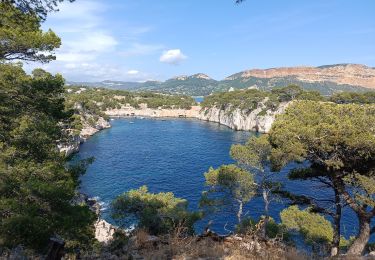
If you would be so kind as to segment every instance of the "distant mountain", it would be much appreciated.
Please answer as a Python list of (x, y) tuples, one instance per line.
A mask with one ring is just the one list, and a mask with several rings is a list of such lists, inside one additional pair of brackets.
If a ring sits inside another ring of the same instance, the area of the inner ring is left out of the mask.
[(106, 81), (96, 82), (70, 82), (68, 81), (66, 85), (86, 86), (93, 87), (103, 87), (113, 89), (127, 90), (136, 88), (141, 85), (143, 84), (139, 82), (130, 82), (120, 81), (104, 80)]
[[(106, 87), (114, 89), (126, 89), (136, 91), (150, 91), (174, 94), (183, 94), (195, 96), (203, 96), (208, 95), (214, 92), (229, 91), (232, 89), (241, 89), (254, 88), (266, 90), (291, 84), (296, 84), (307, 90), (316, 90), (320, 92), (324, 95), (331, 95), (332, 93), (346, 91), (362, 92), (371, 90), (375, 90), (375, 68), (368, 67), (364, 65), (352, 64), (337, 64), (315, 67), (287, 67), (264, 69), (255, 69), (243, 71), (232, 75), (220, 81), (214, 80), (205, 74), (201, 73), (188, 76), (179, 76), (162, 82), (154, 81), (150, 81), (142, 83), (114, 81), (105, 81), (98, 83), (89, 83), (90, 86), (95, 86)], [(88, 85), (83, 83), (81, 85)]]
[(200, 96), (207, 95), (213, 92), (218, 91), (217, 87), (219, 82), (211, 78), (205, 74), (200, 73), (195, 75), (187, 76), (178, 76), (165, 81), (166, 82), (146, 82), (141, 86), (136, 88), (136, 90), (143, 91), (150, 91), (148, 90), (166, 93), (177, 94), (184, 94), (196, 96)]
[(256, 87), (262, 89), (268, 89), (279, 86), (284, 86), (290, 84), (295, 84), (299, 85), (305, 89), (312, 90), (317, 90), (326, 95), (332, 94), (333, 92), (344, 91), (367, 91), (371, 89), (375, 90), (375, 69), (367, 66), (354, 64), (338, 64), (334, 65), (328, 65), (317, 67), (289, 67), (265, 69), (264, 70), (256, 69), (244, 71), (227, 77), (223, 82), (230, 85), (235, 88), (241, 88)]

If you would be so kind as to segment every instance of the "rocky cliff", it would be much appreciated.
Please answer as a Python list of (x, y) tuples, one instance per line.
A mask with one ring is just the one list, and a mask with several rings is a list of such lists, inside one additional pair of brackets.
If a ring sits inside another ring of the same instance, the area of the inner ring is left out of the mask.
[(272, 125), (275, 120), (276, 115), (283, 113), (285, 109), (289, 103), (285, 102), (280, 104), (278, 108), (274, 111), (270, 110), (265, 110), (266, 107), (262, 104), (256, 109), (251, 111), (241, 110), (237, 108), (233, 109), (230, 105), (224, 109), (222, 109), (215, 107), (203, 109), (198, 115), (198, 119), (212, 122), (216, 122), (227, 126), (232, 129), (237, 130), (251, 131), (255, 131), (263, 133), (267, 133), (270, 129)]
[(238, 79), (245, 80), (249, 78), (269, 79), (276, 78), (294, 77), (297, 80), (304, 82), (330, 82), (342, 85), (349, 85), (362, 87), (371, 89), (375, 89), (375, 69), (364, 65), (354, 64), (338, 64), (336, 65), (329, 65), (317, 67), (299, 66), (301, 67), (286, 67), (266, 69), (254, 69), (240, 72), (226, 78), (226, 80), (234, 80)]
[(81, 143), (86, 141), (89, 137), (93, 135), (99, 131), (111, 127), (108, 121), (101, 116), (96, 115), (90, 112), (85, 110), (78, 104), (75, 107), (75, 109), (79, 118), (81, 126), (82, 126), (78, 134), (77, 134), (75, 129), (66, 129), (71, 138), (66, 142), (61, 142), (57, 145), (60, 152), (65, 154), (66, 158), (75, 153), (79, 151), (79, 147)]
[(283, 113), (283, 112), (289, 103), (285, 102), (280, 104), (276, 110), (267, 110), (264, 103), (260, 103), (257, 109), (250, 111), (242, 110), (228, 106), (224, 109), (215, 107), (207, 108), (202, 108), (199, 106), (194, 106), (190, 109), (152, 109), (145, 107), (137, 109), (129, 106), (118, 109), (112, 109), (105, 111), (106, 115), (114, 117), (139, 116), (146, 117), (157, 117), (194, 118), (206, 121), (219, 123), (235, 130), (254, 131), (265, 133), (269, 131), (275, 119), (276, 115)]

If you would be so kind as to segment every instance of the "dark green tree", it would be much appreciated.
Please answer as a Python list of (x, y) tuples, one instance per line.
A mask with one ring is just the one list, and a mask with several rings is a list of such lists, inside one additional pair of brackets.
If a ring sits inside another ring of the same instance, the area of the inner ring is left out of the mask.
[(374, 196), (374, 190), (368, 184), (373, 184), (375, 167), (375, 105), (339, 105), (331, 103), (300, 101), (290, 106), (284, 114), (278, 117), (270, 132), (270, 141), (273, 146), (272, 160), (275, 167), (280, 168), (292, 161), (301, 162), (307, 160), (311, 163), (311, 172), (300, 171), (301, 174), (309, 174), (313, 177), (325, 178), (331, 186), (337, 199), (335, 203), (340, 203), (340, 197), (352, 208), (357, 215), (359, 222), (358, 234), (347, 253), (351, 255), (362, 255), (371, 233), (371, 220), (375, 217)]
[(243, 206), (251, 200), (255, 194), (256, 187), (253, 176), (251, 173), (238, 167), (235, 165), (223, 165), (216, 169), (210, 168), (208, 172), (204, 174), (206, 180), (206, 184), (209, 188), (208, 191), (203, 192), (202, 198), (200, 203), (202, 207), (208, 206), (217, 208), (223, 206), (232, 206), (233, 204), (237, 204), (237, 212), (236, 214), (238, 223), (241, 223), (241, 219), (243, 212)]
[(34, 13), (25, 13), (21, 10), (17, 8), (8, 1), (2, 1), (0, 4), (0, 62), (17, 60), (32, 61), (47, 62), (54, 59), (53, 50), (59, 47), (61, 43), (59, 38), (53, 31), (49, 30), (46, 32), (41, 31), (41, 19)]
[(93, 238), (93, 230), (91, 225), (96, 218), (87, 206), (72, 203), (79, 183), (77, 178), (84, 172), (84, 168), (67, 167), (65, 158), (60, 154), (57, 148), (57, 141), (65, 137), (61, 125), (62, 121), (68, 123), (72, 114), (64, 110), (64, 81), (60, 75), (54, 76), (38, 69), (32, 76), (26, 74), (19, 65), (3, 64), (0, 67), (0, 217), (0, 246), (11, 247), (21, 244), (29, 248), (40, 250), (46, 246), (50, 237), (58, 235), (65, 240), (68, 249), (86, 245), (91, 243)]
[[(332, 239), (334, 236), (334, 230), (332, 226), (331, 222), (324, 218), (322, 215), (312, 212), (310, 208), (302, 210), (299, 209), (298, 206), (294, 205), (287, 208), (280, 212), (280, 216), (282, 221), (282, 225), (286, 227), (289, 230), (299, 232), (303, 236), (305, 243), (313, 247), (313, 251), (319, 254), (325, 255), (327, 250), (332, 243)], [(342, 237), (340, 246), (347, 246), (349, 242)]]
[(190, 234), (194, 233), (193, 224), (200, 218), (200, 214), (196, 212), (191, 212), (187, 210), (188, 202), (184, 199), (176, 198), (173, 193), (169, 192), (166, 193), (162, 192), (156, 194), (148, 192), (147, 186), (143, 186), (136, 190), (131, 190), (117, 197), (112, 203), (112, 209), (113, 217), (122, 225), (127, 224), (128, 221), (137, 220), (138, 222), (138, 227), (147, 229), (150, 233), (156, 235), (169, 233), (178, 227), (186, 227), (186, 234)]
[(74, 2), (76, 0), (2, 0), (2, 2), (10, 3), (24, 13), (32, 14), (37, 15), (40, 19), (44, 20), (49, 12), (54, 11), (58, 11), (58, 4), (63, 2), (66, 1), (70, 2)]
[(237, 161), (241, 167), (251, 171), (255, 176), (255, 180), (257, 187), (257, 195), (262, 197), (264, 202), (264, 224), (262, 227), (262, 236), (266, 238), (266, 228), (270, 217), (269, 214), (269, 206), (272, 201), (278, 198), (275, 192), (280, 190), (281, 186), (279, 182), (274, 181), (275, 173), (270, 171), (270, 160), (272, 148), (268, 140), (267, 135), (263, 135), (259, 137), (252, 136), (244, 145), (238, 144), (232, 146), (230, 152), (231, 157)]

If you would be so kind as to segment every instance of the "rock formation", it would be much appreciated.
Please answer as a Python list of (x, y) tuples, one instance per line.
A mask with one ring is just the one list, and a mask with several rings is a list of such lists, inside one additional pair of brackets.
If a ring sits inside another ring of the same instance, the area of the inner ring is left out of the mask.
[(79, 134), (74, 134), (74, 129), (66, 129), (70, 135), (70, 139), (66, 142), (59, 142), (57, 146), (58, 146), (58, 150), (62, 153), (64, 153), (67, 158), (74, 153), (79, 152), (79, 147), (81, 143), (86, 141), (89, 137), (93, 135), (99, 131), (111, 127), (108, 121), (102, 117), (91, 113), (82, 109), (82, 107), (78, 104), (76, 104), (75, 108), (79, 115), (81, 120), (82, 128)]
[(231, 105), (224, 109), (222, 109), (215, 107), (204, 109), (198, 114), (198, 119), (212, 122), (216, 122), (227, 126), (232, 129), (237, 130), (251, 131), (255, 131), (263, 133), (267, 133), (270, 129), (275, 119), (276, 115), (283, 113), (285, 109), (289, 103), (281, 103), (278, 108), (278, 109), (274, 111), (270, 110), (264, 110), (265, 106), (262, 104), (256, 109), (250, 112), (236, 108), (232, 110)]
[(245, 79), (252, 77), (259, 78), (265, 78), (269, 79), (274, 78), (279, 78), (293, 76), (297, 79), (304, 82), (332, 82), (338, 84), (345, 84), (373, 89), (375, 89), (375, 69), (364, 65), (354, 64), (338, 64), (336, 65), (331, 65), (316, 67), (300, 66), (302, 67), (286, 67), (266, 69), (253, 69), (234, 74), (226, 78), (226, 80)]
[(155, 109), (147, 108), (147, 106), (137, 109), (130, 106), (119, 108), (121, 109), (113, 109), (105, 111), (106, 115), (114, 117), (136, 116), (149, 117), (155, 117), (194, 118), (211, 122), (215, 122), (220, 124), (225, 125), (234, 130), (255, 131), (265, 133), (269, 131), (273, 122), (274, 122), (276, 115), (283, 113), (288, 104), (289, 103), (281, 103), (275, 111), (267, 110), (264, 104), (260, 103), (257, 109), (250, 112), (238, 109), (234, 109), (230, 106), (224, 109), (215, 107), (202, 109), (200, 106), (194, 106), (190, 109)]
[(115, 234), (116, 229), (115, 227), (104, 220), (103, 219), (99, 219), (95, 222), (94, 226), (95, 230), (95, 237), (99, 242), (106, 243), (110, 242), (113, 238), (114, 232)]

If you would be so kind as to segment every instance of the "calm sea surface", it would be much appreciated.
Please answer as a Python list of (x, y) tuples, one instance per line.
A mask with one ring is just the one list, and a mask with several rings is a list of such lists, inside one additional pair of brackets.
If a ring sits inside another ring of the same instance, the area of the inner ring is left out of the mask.
[[(146, 184), (151, 192), (172, 192), (178, 197), (188, 199), (190, 209), (196, 210), (204, 185), (204, 173), (210, 166), (217, 167), (223, 164), (233, 163), (229, 155), (230, 146), (235, 143), (244, 143), (253, 133), (232, 130), (219, 124), (187, 119), (132, 119), (118, 119), (111, 121), (112, 128), (101, 131), (82, 145), (80, 151), (72, 160), (94, 156), (96, 160), (89, 168), (86, 174), (81, 177), (81, 191), (89, 196), (98, 198), (103, 204), (102, 216), (110, 222), (114, 222), (110, 216), (110, 202), (118, 195), (131, 189), (135, 189)], [(284, 183), (286, 188), (298, 194), (313, 194), (323, 199), (331, 198), (331, 192), (315, 183), (297, 182), (287, 181), (285, 177), (287, 172), (296, 165), (291, 165), (276, 175), (278, 180)], [(212, 228), (220, 233), (225, 233), (224, 225), (228, 229), (232, 229), (235, 222), (235, 215), (231, 208), (227, 210), (215, 213), (196, 224), (197, 233), (201, 231), (209, 220), (213, 220)], [(244, 213), (254, 218), (261, 216), (263, 204), (261, 198), (255, 198), (245, 208)], [(347, 235), (355, 233), (356, 221), (352, 214), (348, 215), (343, 221), (343, 232)], [(274, 202), (271, 206), (271, 215), (278, 221), (280, 220), (279, 213), (285, 206), (282, 202)]]

